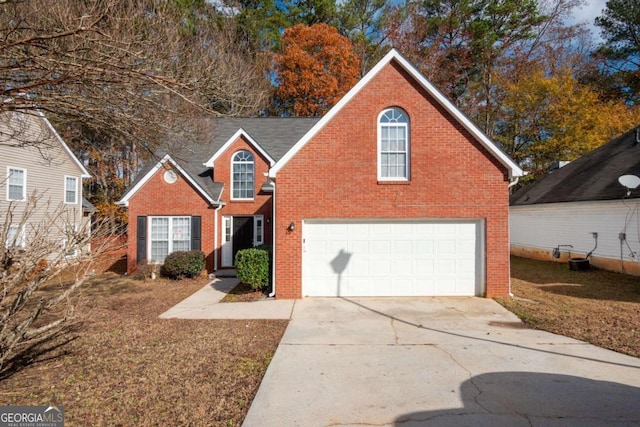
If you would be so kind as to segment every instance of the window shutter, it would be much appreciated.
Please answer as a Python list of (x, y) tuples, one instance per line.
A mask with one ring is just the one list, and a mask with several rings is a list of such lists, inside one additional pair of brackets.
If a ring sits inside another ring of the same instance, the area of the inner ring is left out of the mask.
[(147, 258), (147, 216), (137, 216), (137, 227), (136, 258), (137, 264), (139, 264)]
[(191, 221), (191, 250), (201, 250), (201, 216), (192, 216)]

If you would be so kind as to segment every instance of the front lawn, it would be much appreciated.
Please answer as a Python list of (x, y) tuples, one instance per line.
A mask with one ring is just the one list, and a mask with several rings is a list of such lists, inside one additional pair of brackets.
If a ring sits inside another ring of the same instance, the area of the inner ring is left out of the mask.
[(505, 307), (516, 314), (529, 326), (585, 341), (598, 346), (640, 358), (640, 277), (631, 276), (595, 269), (590, 272), (580, 272), (570, 271), (566, 263), (545, 262), (512, 257), (511, 262), (512, 290), (515, 298), (497, 300)]
[(106, 273), (81, 290), (79, 309), (81, 321), (73, 341), (41, 357), (39, 361), (0, 381), (0, 401), (4, 405), (64, 405), (66, 425), (194, 425), (235, 426), (241, 424), (287, 325), (287, 320), (193, 320), (159, 319), (158, 315), (205, 285), (208, 279), (172, 281), (162, 279), (144, 282)]

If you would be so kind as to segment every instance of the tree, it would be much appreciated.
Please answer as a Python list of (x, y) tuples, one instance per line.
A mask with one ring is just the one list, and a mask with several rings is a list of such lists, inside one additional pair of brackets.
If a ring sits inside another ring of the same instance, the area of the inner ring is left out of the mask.
[(339, 4), (338, 9), (338, 28), (340, 33), (348, 37), (352, 42), (361, 65), (360, 74), (362, 77), (382, 56), (382, 51), (386, 36), (384, 32), (384, 25), (385, 11), (388, 6), (387, 0), (348, 0)]
[(0, 2), (0, 27), (4, 36), (0, 43), (0, 80), (3, 100), (0, 111), (45, 112), (75, 152), (84, 155), (93, 176), (86, 193), (99, 210), (114, 220), (124, 220), (121, 210), (114, 204), (131, 181), (141, 162), (149, 157), (158, 145), (171, 137), (177, 139), (193, 139), (192, 129), (184, 124), (194, 116), (242, 116), (259, 113), (265, 106), (273, 91), (266, 74), (269, 58), (253, 53), (237, 41), (237, 30), (233, 20), (218, 14), (215, 8), (203, 0), (102, 0), (51, 2), (44, 0), (9, 1)]
[(536, 0), (426, 0), (422, 1), (410, 1), (398, 7), (392, 14), (389, 35), (393, 45), (400, 48), (411, 61), (455, 103), (472, 116), (485, 132), (490, 133), (494, 113), (496, 108), (495, 95), (496, 86), (494, 81), (495, 71), (509, 56), (519, 42), (534, 38), (533, 31), (545, 18), (539, 14)]
[(243, 0), (240, 4), (241, 6), (240, 11), (236, 17), (239, 39), (246, 44), (251, 51), (256, 52), (271, 52), (278, 49), (280, 42), (282, 29), (291, 26), (290, 20), (285, 10), (283, 10), (275, 0)]
[(0, 3), (0, 27), (4, 36), (0, 42), (0, 81), (3, 99), (0, 110), (44, 111), (62, 121), (86, 126), (103, 135), (117, 134), (124, 139), (143, 143), (150, 148), (164, 137), (169, 130), (174, 131), (188, 114), (243, 115), (257, 112), (264, 106), (270, 93), (268, 80), (264, 76), (265, 64), (262, 58), (238, 47), (235, 42), (236, 33), (230, 20), (215, 20), (215, 9), (203, 2), (197, 12), (185, 18), (185, 6), (175, 1), (145, 0), (71, 0), (63, 2), (50, 2), (46, 0), (9, 0)]
[(282, 52), (276, 56), (275, 65), (277, 80), (277, 88), (275, 92), (275, 99), (281, 113), (297, 116), (320, 116), (327, 111), (358, 81), (360, 63), (353, 50), (353, 46), (347, 38), (340, 35), (335, 28), (325, 24), (315, 24), (310, 27), (299, 24), (285, 30), (282, 41)]
[(600, 28), (607, 43), (601, 47), (600, 51), (608, 60), (607, 64), (608, 68), (606, 74), (612, 77), (609, 81), (610, 86), (614, 88), (630, 102), (637, 103), (640, 99), (640, 2), (633, 0), (608, 0), (602, 16), (598, 17), (595, 22)]
[(635, 126), (640, 119), (640, 108), (630, 108), (621, 101), (603, 101), (595, 90), (577, 81), (569, 68), (559, 70), (553, 75), (548, 75), (544, 69), (537, 68), (511, 82), (504, 82), (506, 95), (502, 109), (503, 118), (497, 126), (496, 139), (504, 150), (516, 160), (520, 165), (533, 174), (529, 179), (545, 174), (553, 162), (563, 160), (573, 160), (594, 149)]
[[(264, 74), (269, 60), (238, 43), (234, 20), (219, 15), (214, 7), (204, 0), (71, 0), (56, 2), (45, 0), (0, 0), (0, 113), (16, 111), (32, 114), (46, 114), (76, 152), (84, 155), (101, 193), (98, 207), (113, 221), (116, 216), (111, 211), (145, 154), (149, 156), (160, 143), (176, 144), (194, 136), (194, 127), (190, 123), (194, 116), (232, 116), (254, 114), (263, 109), (271, 94), (271, 84)], [(46, 212), (50, 220), (33, 227), (19, 249), (12, 241), (6, 245), (12, 225), (21, 225), (44, 201), (34, 195), (30, 208), (19, 214), (14, 205), (0, 210), (0, 363), (1, 370), (8, 360), (36, 348), (66, 330), (72, 312), (59, 308), (66, 304), (70, 295), (85, 282), (92, 260), (101, 251), (93, 246), (91, 254), (84, 251), (89, 235), (70, 226), (55, 230), (54, 222), (62, 213)], [(80, 269), (68, 288), (44, 287), (69, 267), (64, 251), (60, 250), (61, 234), (66, 245), (77, 245), (82, 255), (74, 260)], [(16, 139), (2, 135), (0, 143), (14, 144)]]
[[(39, 354), (45, 353), (62, 342), (67, 342), (72, 338), (68, 334), (74, 322), (75, 305), (70, 297), (92, 274), (105, 250), (114, 249), (113, 238), (104, 239), (102, 244), (94, 245), (102, 236), (113, 236), (112, 231), (99, 224), (90, 234), (88, 221), (78, 229), (74, 225), (77, 220), (68, 216), (64, 206), (50, 206), (41, 194), (33, 193), (26, 204), (20, 206), (13, 204), (3, 211), (0, 221), (0, 347), (0, 378), (18, 369)], [(12, 232), (11, 224), (25, 230), (24, 234)], [(39, 211), (44, 211), (43, 219), (37, 222), (33, 220)], [(95, 243), (88, 252), (90, 240)], [(61, 285), (63, 275), (65, 286)]]

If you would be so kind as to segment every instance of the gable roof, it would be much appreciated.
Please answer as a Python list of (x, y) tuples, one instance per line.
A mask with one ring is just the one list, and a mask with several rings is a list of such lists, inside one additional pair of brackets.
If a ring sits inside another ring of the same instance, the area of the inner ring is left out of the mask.
[[(567, 165), (520, 189), (510, 197), (510, 206), (582, 201), (612, 200), (621, 199), (626, 196), (626, 189), (618, 181), (618, 177), (629, 174), (634, 175), (640, 175), (640, 126), (571, 162)], [(640, 198), (640, 189), (631, 192), (630, 198)]]
[(217, 150), (215, 154), (208, 160), (204, 164), (205, 166), (210, 167), (214, 167), (214, 163), (217, 158), (229, 148), (234, 142), (240, 138), (244, 138), (253, 147), (268, 161), (271, 167), (275, 162), (275, 160), (245, 131), (241, 128), (230, 138), (227, 141), (221, 148)]
[(214, 183), (211, 179), (207, 180), (201, 179), (195, 179), (196, 176), (201, 177), (201, 176), (190, 171), (180, 166), (169, 154), (165, 154), (163, 158), (154, 164), (149, 163), (147, 167), (140, 172), (137, 179), (132, 184), (125, 194), (116, 204), (124, 206), (128, 206), (129, 201), (132, 196), (150, 180), (157, 171), (165, 167), (166, 164), (170, 164), (210, 203), (216, 205), (220, 205), (219, 198), (223, 185)]
[(154, 161), (148, 162), (138, 174), (118, 204), (127, 206), (129, 200), (153, 175), (161, 167), (167, 162), (178, 168), (203, 197), (214, 204), (218, 204), (223, 190), (223, 184), (212, 180), (213, 161), (239, 137), (243, 136), (272, 164), (282, 157), (320, 118), (294, 118), (266, 117), (264, 118), (216, 118), (204, 120), (208, 128), (206, 132), (195, 140), (187, 140), (183, 137), (177, 137), (163, 149), (159, 150)]
[(394, 61), (398, 64), (408, 73), (448, 112), (484, 147), (508, 170), (510, 178), (523, 176), (524, 172), (518, 165), (503, 152), (483, 133), (457, 108), (411, 64), (396, 50), (392, 49), (389, 53), (370, 70), (351, 90), (347, 92), (335, 106), (331, 108), (327, 114), (305, 135), (276, 163), (269, 173), (269, 177), (275, 177), (278, 171), (327, 124), (347, 104), (387, 65)]
[(72, 160), (78, 167), (81, 171), (81, 178), (90, 178), (91, 176), (87, 170), (71, 150), (50, 122), (40, 110), (38, 113), (44, 121), (51, 132), (61, 145), (63, 149)]
[(13, 114), (19, 115), (35, 124), (37, 120), (41, 120), (44, 124), (48, 132), (50, 132), (51, 137), (57, 141), (62, 148), (64, 153), (68, 156), (74, 165), (79, 169), (81, 178), (90, 178), (91, 176), (85, 167), (76, 156), (69, 147), (48, 119), (42, 111), (38, 110), (34, 110), (30, 112), (15, 111), (11, 112), (7, 111), (2, 113), (2, 116), (9, 117)]

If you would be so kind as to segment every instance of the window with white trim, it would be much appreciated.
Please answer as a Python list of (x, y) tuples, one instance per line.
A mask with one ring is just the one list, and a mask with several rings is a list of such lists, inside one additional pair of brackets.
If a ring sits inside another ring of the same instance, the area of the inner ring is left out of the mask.
[(151, 217), (149, 227), (150, 245), (149, 258), (151, 262), (163, 263), (167, 255), (173, 252), (180, 251), (189, 251), (191, 246), (191, 217)]
[(79, 238), (78, 233), (78, 223), (72, 224), (64, 224), (63, 231), (62, 248), (66, 257), (73, 257), (77, 256), (79, 252), (78, 247)]
[(248, 150), (241, 150), (234, 154), (232, 161), (232, 199), (249, 200), (254, 199), (254, 157)]
[(254, 234), (254, 238), (256, 245), (260, 245), (263, 244), (263, 220), (264, 222), (263, 216), (255, 216), (254, 219), (254, 229), (255, 227)]
[(25, 246), (25, 236), (24, 227), (20, 227), (19, 225), (9, 225), (7, 232), (5, 244), (5, 248), (9, 249), (13, 247), (24, 248)]
[(26, 200), (26, 170), (19, 168), (7, 167), (7, 201), (22, 201)]
[(78, 184), (78, 177), (65, 176), (65, 204), (77, 204)]
[(401, 181), (409, 180), (409, 150), (410, 146), (409, 137), (409, 120), (406, 112), (399, 108), (395, 107), (384, 110), (380, 115), (378, 122), (378, 180)]

